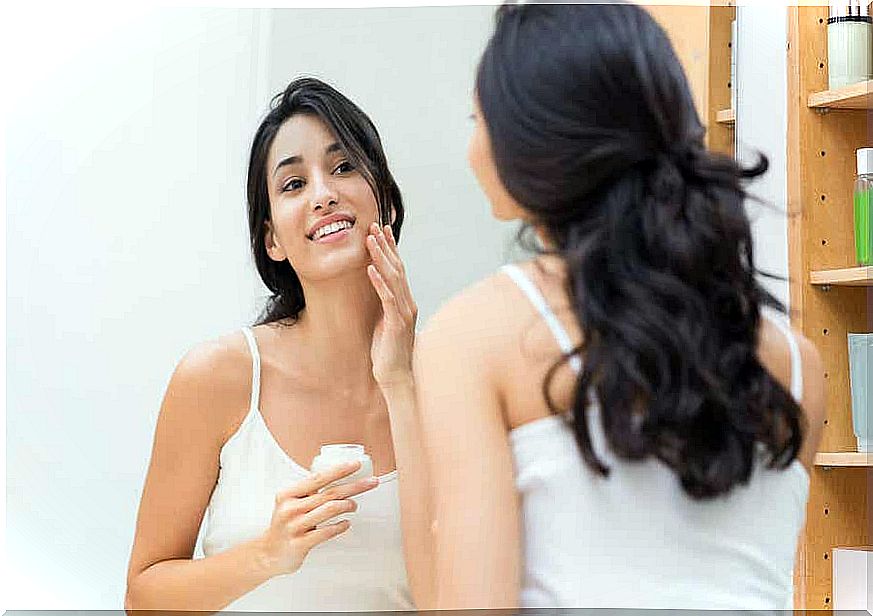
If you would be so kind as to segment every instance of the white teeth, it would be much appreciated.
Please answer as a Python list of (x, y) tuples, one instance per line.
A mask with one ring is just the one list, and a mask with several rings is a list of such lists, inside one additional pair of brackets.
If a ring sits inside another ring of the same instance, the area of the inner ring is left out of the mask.
[(352, 224), (351, 221), (343, 220), (320, 227), (313, 235), (313, 239), (319, 239), (325, 236), (347, 228), (351, 228)]

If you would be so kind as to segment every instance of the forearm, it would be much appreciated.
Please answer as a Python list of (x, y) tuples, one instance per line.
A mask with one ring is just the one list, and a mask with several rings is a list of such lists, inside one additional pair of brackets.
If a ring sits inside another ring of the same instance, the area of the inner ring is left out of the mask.
[(161, 561), (150, 566), (129, 580), (125, 602), (126, 610), (179, 610), (218, 611), (272, 577), (270, 564), (260, 549), (258, 539), (235, 546), (217, 555), (199, 559), (180, 559)]
[(433, 540), (431, 526), (433, 519), (430, 490), (429, 476), (417, 412), (414, 382), (411, 376), (407, 383), (383, 390), (389, 411), (391, 429), (398, 472), (404, 552), (411, 591), (418, 609), (426, 609), (432, 602), (435, 594)]

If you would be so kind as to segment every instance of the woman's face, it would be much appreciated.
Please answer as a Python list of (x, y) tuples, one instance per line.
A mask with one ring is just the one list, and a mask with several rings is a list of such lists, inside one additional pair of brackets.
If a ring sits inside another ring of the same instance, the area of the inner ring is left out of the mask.
[(498, 174), (493, 158), (488, 130), (478, 104), (478, 100), (474, 96), (474, 128), (468, 146), (468, 161), (480, 186), (491, 204), (493, 216), (498, 220), (505, 221), (527, 218), (526, 212), (505, 188)]
[(323, 121), (314, 115), (298, 114), (288, 119), (280, 128), (271, 146), (267, 162), (267, 178), (271, 212), (265, 239), (268, 255), (276, 261), (288, 260), (301, 279), (312, 280), (326, 279), (353, 269), (365, 268), (369, 260), (365, 245), (369, 225), (378, 219), (378, 207), (372, 190), (362, 174), (353, 167), (340, 143)]

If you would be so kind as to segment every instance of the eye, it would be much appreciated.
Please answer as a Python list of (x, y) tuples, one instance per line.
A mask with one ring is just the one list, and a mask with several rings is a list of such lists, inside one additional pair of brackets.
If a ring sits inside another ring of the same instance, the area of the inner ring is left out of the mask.
[(356, 168), (352, 164), (347, 161), (343, 161), (334, 169), (334, 173), (342, 174), (352, 172)]
[(286, 182), (282, 185), (282, 191), (285, 192), (297, 190), (303, 187), (303, 181), (299, 178), (291, 178)]

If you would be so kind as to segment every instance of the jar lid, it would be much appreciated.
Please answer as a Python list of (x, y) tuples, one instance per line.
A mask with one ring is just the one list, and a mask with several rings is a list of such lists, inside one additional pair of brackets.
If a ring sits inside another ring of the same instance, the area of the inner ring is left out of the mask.
[(330, 444), (321, 446), (321, 454), (332, 455), (358, 456), (365, 453), (365, 449), (363, 445), (359, 444)]
[[(870, 18), (870, 12), (869, 5), (863, 0), (831, 0), (829, 4), (829, 14), (828, 23), (832, 23), (845, 20), (840, 18), (851, 18), (844, 21), (854, 20), (852, 18), (865, 17)], [(862, 19), (861, 21), (869, 21), (869, 19)]]
[(856, 151), (857, 173), (859, 175), (864, 175), (873, 174), (873, 147), (866, 148), (861, 148)]

